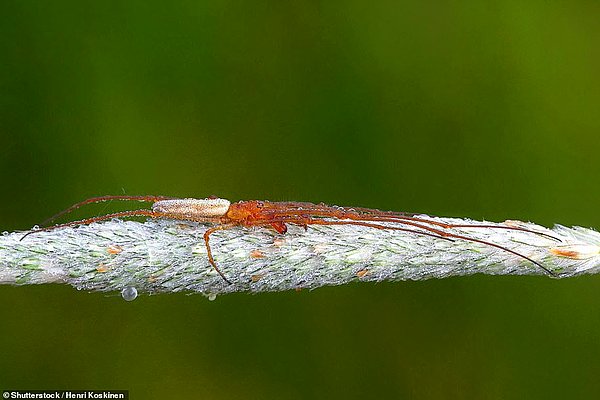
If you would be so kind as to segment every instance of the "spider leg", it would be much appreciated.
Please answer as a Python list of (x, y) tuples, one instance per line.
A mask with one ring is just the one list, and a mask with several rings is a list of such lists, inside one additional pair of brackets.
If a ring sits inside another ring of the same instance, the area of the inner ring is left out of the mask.
[(446, 229), (463, 228), (477, 228), (498, 229), (518, 231), (539, 235), (559, 242), (563, 242), (560, 238), (541, 232), (519, 227), (487, 224), (450, 224), (444, 223), (437, 221), (431, 221), (426, 219), (414, 217), (398, 217), (397, 219), (401, 220), (416, 221), (416, 222), (429, 224), (441, 227)]
[(356, 225), (379, 229), (384, 229), (404, 231), (451, 241), (454, 241), (452, 239), (448, 238), (445, 232), (417, 224), (408, 224), (431, 232), (426, 232), (407, 228), (403, 228), (395, 226), (388, 226), (370, 222), (356, 221), (334, 221), (306, 216), (288, 215), (270, 219), (250, 221), (243, 223), (243, 226), (247, 227), (258, 226), (271, 226), (283, 223), (283, 224), (288, 223), (297, 225), (307, 230), (308, 225)]
[[(334, 210), (330, 210), (326, 212), (321, 212), (311, 211), (309, 215), (300, 216), (294, 211), (282, 211), (275, 214), (269, 214), (277, 217), (268, 220), (272, 222), (278, 222), (280, 218), (281, 221), (288, 222), (303, 226), (309, 224), (318, 224), (327, 225), (320, 222), (325, 220), (320, 218), (332, 218), (341, 220), (345, 219), (352, 220), (338, 225), (345, 225), (350, 224), (367, 226), (371, 225), (365, 225), (360, 221), (383, 222), (397, 223), (416, 227), (437, 234), (436, 236), (443, 237), (447, 235), (443, 230), (424, 225), (429, 221), (424, 219), (414, 218), (391, 218), (385, 217), (360, 215), (349, 213), (338, 213)], [(394, 229), (396, 228), (382, 225), (372, 226), (381, 229)], [(395, 230), (407, 230), (407, 227)], [(419, 232), (421, 231), (408, 230), (410, 232)]]
[(227, 223), (219, 225), (210, 228), (205, 231), (203, 237), (204, 237), (205, 245), (207, 252), (209, 262), (211, 265), (222, 278), (226, 282), (231, 285), (233, 283), (226, 278), (222, 271), (219, 269), (214, 260), (209, 242), (209, 238), (211, 234), (217, 231), (221, 230), (225, 230), (237, 225), (233, 223)]
[(144, 209), (135, 210), (113, 213), (95, 217), (60, 224), (29, 231), (19, 240), (21, 241), (26, 237), (32, 234), (67, 227), (82, 225), (88, 225), (97, 222), (110, 219), (126, 217), (145, 216), (153, 218), (168, 218), (181, 219), (169, 214), (156, 212)]
[(474, 238), (470, 238), (466, 236), (458, 235), (449, 233), (451, 234), (446, 234), (450, 237), (483, 244), (489, 246), (497, 248), (522, 258), (529, 261), (539, 267), (549, 275), (557, 278), (557, 274), (545, 267), (540, 263), (522, 254), (503, 246), (490, 242)]
[[(239, 223), (232, 222), (228, 223), (223, 223), (207, 229), (203, 235), (207, 252), (209, 263), (228, 284), (233, 284), (218, 267), (213, 257), (211, 247), (209, 241), (211, 234), (217, 231), (230, 229), (230, 228), (241, 225)], [(285, 227), (285, 222), (291, 222), (286, 219), (276, 219), (278, 220), (259, 221), (255, 221), (243, 224), (247, 227), (256, 226), (269, 226), (271, 227), (280, 233), (285, 233), (286, 229), (282, 232), (276, 227)]]
[(85, 205), (113, 200), (135, 201), (146, 202), (154, 202), (167, 199), (172, 199), (172, 197), (160, 196), (154, 196), (150, 195), (146, 196), (139, 196), (117, 195), (108, 195), (106, 196), (92, 197), (77, 203), (60, 212), (45, 220), (41, 225), (43, 226), (48, 224), (60, 217), (64, 215), (68, 214), (81, 207)]
[[(562, 240), (554, 236), (541, 232), (520, 227), (484, 224), (450, 224), (413, 216), (406, 214), (383, 211), (361, 208), (349, 209), (320, 205), (314, 205), (310, 207), (302, 202), (302, 212), (309, 214), (314, 217), (335, 218), (341, 219), (364, 220), (404, 223), (404, 221), (410, 221), (420, 224), (424, 224), (436, 226), (443, 229), (466, 228), (476, 228), (499, 229), (519, 231), (543, 236), (562, 243)], [(298, 208), (287, 209), (283, 207), (264, 210), (265, 214), (273, 217), (298, 215)], [(408, 222), (406, 224), (416, 226)], [(420, 227), (426, 229), (421, 225)]]
[(372, 224), (367, 222), (357, 221), (330, 221), (318, 219), (314, 219), (308, 224), (335, 225), (344, 225), (349, 224), (372, 227), (376, 227), (382, 229), (388, 229), (401, 230), (436, 237), (440, 237), (445, 239), (452, 238), (478, 243), (497, 248), (522, 258), (534, 264), (551, 276), (558, 276), (540, 263), (522, 254), (503, 246), (491, 242), (462, 235), (442, 231), (411, 222), (399, 221), (394, 219), (390, 220), (380, 219), (374, 219), (373, 221), (401, 223), (427, 230), (430, 232), (434, 232), (436, 234), (397, 227), (381, 226), (371, 226), (377, 224)]
[[(491, 242), (462, 235), (443, 231), (442, 230), (423, 225), (420, 223), (427, 223), (429, 220), (418, 218), (391, 218), (375, 216), (370, 217), (364, 216), (360, 216), (360, 221), (349, 217), (350, 221), (333, 221), (310, 217), (287, 216), (282, 218), (285, 222), (292, 223), (299, 225), (313, 224), (322, 225), (354, 225), (370, 227), (381, 229), (390, 229), (410, 232), (422, 235), (426, 235), (447, 240), (451, 238), (463, 240), (482, 244), (500, 249), (529, 261), (540, 268), (548, 274), (552, 276), (556, 276), (556, 274), (538, 262), (526, 256), (508, 248)], [(375, 222), (385, 222), (403, 224), (426, 230), (427, 232), (406, 228), (386, 226), (374, 223)], [(486, 227), (481, 225), (473, 225), (473, 227)], [(528, 232), (537, 233), (539, 232), (530, 231), (525, 229)], [(432, 225), (440, 226), (437, 223)], [(489, 227), (496, 227), (494, 224)], [(514, 227), (505, 227), (509, 229)]]
[[(379, 219), (380, 218), (388, 218), (402, 220), (412, 221), (434, 225), (445, 229), (462, 228), (476, 228), (499, 229), (519, 231), (530, 233), (542, 236), (561, 242), (561, 239), (545, 233), (520, 227), (491, 224), (452, 224), (434, 221), (409, 215), (404, 215), (391, 212), (380, 212), (381, 215), (374, 214), (367, 217)], [(357, 219), (364, 219), (365, 215), (357, 215)], [(354, 217), (351, 213), (347, 218), (354, 219)]]
[(448, 229), (459, 228), (478, 228), (499, 229), (519, 231), (539, 235), (562, 243), (562, 239), (546, 233), (528, 229), (519, 227), (498, 225), (489, 225), (481, 224), (483, 225), (475, 224), (446, 224)]
[[(453, 240), (440, 233), (436, 230), (431, 230), (435, 233), (426, 232), (408, 228), (403, 228), (395, 226), (393, 227), (369, 222), (355, 221), (332, 221), (320, 219), (311, 219), (307, 221), (298, 222), (292, 221), (286, 221), (289, 223), (293, 223), (300, 226), (304, 227), (308, 225), (350, 225), (361, 226), (385, 230), (395, 230), (413, 233), (425, 236), (430, 236), (432, 237), (449, 241), (453, 241)], [(418, 227), (420, 226), (414, 225)]]
[[(415, 230), (407, 228), (395, 227), (391, 227), (374, 223), (355, 221), (328, 221), (320, 219), (312, 219), (309, 217), (287, 217), (246, 222), (242, 225), (246, 227), (263, 226), (270, 227), (277, 231), (274, 225), (289, 223), (301, 226), (306, 229), (308, 224), (329, 225), (356, 225), (380, 229), (388, 229), (404, 231), (422, 235), (430, 236), (444, 240), (453, 241), (453, 239), (432, 233)], [(227, 279), (214, 260), (209, 242), (209, 238), (212, 233), (221, 230), (226, 230), (241, 224), (232, 222), (233, 223), (225, 223), (207, 229), (204, 234), (204, 239), (209, 261), (211, 265), (228, 284), (231, 284), (231, 281)]]
[[(403, 220), (414, 221), (438, 226), (445, 229), (464, 228), (476, 228), (499, 229), (519, 231), (539, 235), (561, 242), (561, 239), (543, 232), (536, 231), (520, 227), (491, 224), (453, 224), (436, 221), (432, 221), (427, 219), (408, 216), (387, 216), (387, 215), (381, 218), (389, 218)], [(373, 218), (380, 218), (379, 216), (373, 216)]]
[[(420, 224), (427, 223), (425, 219), (414, 218), (407, 219), (375, 217), (368, 218), (363, 216), (363, 220), (353, 220), (347, 221), (340, 220), (334, 221), (305, 216), (289, 215), (283, 215), (283, 212), (279, 217), (266, 220), (249, 222), (245, 223), (244, 226), (268, 226), (274, 223), (290, 223), (301, 226), (314, 225), (350, 225), (361, 226), (379, 229), (388, 229), (402, 231), (452, 241), (455, 239), (468, 241), (481, 244), (499, 249), (524, 259), (530, 262), (540, 268), (551, 276), (556, 276), (556, 274), (538, 262), (529, 257), (503, 246), (487, 241), (444, 231)], [(205, 241), (209, 255), (209, 260), (213, 266), (227, 282), (227, 280), (218, 269), (213, 259), (208, 242), (208, 236), (216, 230), (220, 230), (227, 229), (237, 224), (225, 224), (210, 229), (205, 232)], [(392, 226), (382, 225), (375, 222), (388, 222), (408, 225), (422, 230)]]
[[(97, 222), (117, 218), (143, 216), (154, 218), (164, 218), (180, 220), (193, 221), (193, 219), (188, 218), (183, 215), (175, 214), (163, 213), (145, 209), (135, 210), (113, 213), (101, 216), (74, 221), (42, 228), (30, 231), (23, 235), (20, 240), (21, 241), (31, 234), (67, 227), (82, 225), (88, 225)], [(204, 234), (204, 239), (210, 264), (228, 284), (232, 284), (224, 275), (217, 266), (213, 258), (209, 242), (209, 236), (216, 231), (230, 228), (237, 224), (231, 223), (220, 225), (207, 229)], [(142, 200), (140, 195), (140, 199), (136, 197), (132, 200), (147, 201), (155, 201), (153, 200)], [(135, 196), (127, 196), (129, 199)], [(123, 196), (114, 196), (118, 198)]]

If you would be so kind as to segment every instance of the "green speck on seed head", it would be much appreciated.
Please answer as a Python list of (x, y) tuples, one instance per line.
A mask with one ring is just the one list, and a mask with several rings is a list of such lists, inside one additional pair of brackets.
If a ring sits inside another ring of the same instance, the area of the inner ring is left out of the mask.
[(205, 245), (202, 243), (203, 244), (198, 244), (192, 247), (192, 254), (197, 255), (201, 255), (206, 256), (206, 252), (207, 253)]
[(47, 249), (37, 248), (33, 248), (28, 251), (31, 251), (33, 253), (41, 254), (45, 254), (49, 253), (45, 250)]
[(25, 269), (34, 270), (38, 270), (42, 269), (39, 264), (40, 263), (38, 259), (34, 259), (30, 258), (28, 259), (24, 259), (21, 264), (21, 267)]

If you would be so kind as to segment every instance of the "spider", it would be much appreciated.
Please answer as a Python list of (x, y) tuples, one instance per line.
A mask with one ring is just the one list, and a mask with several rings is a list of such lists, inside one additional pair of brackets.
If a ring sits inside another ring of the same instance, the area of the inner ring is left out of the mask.
[(394, 230), (429, 236), (449, 241), (464, 240), (494, 247), (522, 258), (532, 263), (549, 275), (556, 276), (552, 271), (533, 259), (508, 248), (492, 242), (467, 236), (453, 232), (454, 228), (487, 228), (520, 231), (540, 235), (559, 241), (561, 240), (550, 235), (520, 227), (485, 224), (453, 224), (430, 220), (411, 213), (384, 211), (369, 208), (332, 206), (321, 203), (317, 204), (305, 202), (277, 202), (253, 200), (233, 202), (213, 196), (203, 199), (186, 198), (182, 199), (163, 196), (142, 196), (110, 195), (90, 198), (75, 204), (45, 221), (44, 225), (87, 204), (116, 200), (152, 202), (151, 208), (118, 212), (46, 227), (28, 232), (21, 240), (31, 233), (78, 225), (85, 225), (114, 218), (143, 216), (213, 224), (203, 234), (209, 263), (227, 284), (231, 282), (218, 267), (213, 257), (209, 241), (210, 235), (217, 231), (230, 229), (237, 226), (249, 227), (260, 226), (270, 227), (282, 235), (286, 233), (288, 224), (299, 225), (307, 230), (309, 225), (352, 225), (385, 230)]

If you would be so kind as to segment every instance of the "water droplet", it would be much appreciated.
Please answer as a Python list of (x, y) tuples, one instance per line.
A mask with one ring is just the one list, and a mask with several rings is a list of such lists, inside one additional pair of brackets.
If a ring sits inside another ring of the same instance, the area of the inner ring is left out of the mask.
[(136, 299), (138, 294), (137, 289), (134, 287), (126, 287), (121, 291), (121, 295), (124, 300), (128, 301), (132, 301)]
[(3, 231), (2, 234), (4, 236), (8, 236), (9, 234), (9, 232), (7, 231)]
[(213, 293), (212, 293), (207, 296), (207, 297), (209, 301), (214, 301), (216, 299), (217, 295)]
[(40, 229), (40, 226), (38, 225), (34, 225), (31, 230), (36, 231)]

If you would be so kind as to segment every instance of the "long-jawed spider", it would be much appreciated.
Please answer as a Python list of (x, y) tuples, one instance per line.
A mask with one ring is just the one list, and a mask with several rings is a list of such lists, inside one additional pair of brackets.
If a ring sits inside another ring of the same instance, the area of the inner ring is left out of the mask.
[(111, 195), (91, 198), (75, 204), (52, 217), (43, 223), (46, 224), (85, 205), (113, 200), (152, 202), (151, 209), (140, 209), (113, 213), (41, 228), (26, 233), (21, 240), (32, 233), (79, 225), (85, 225), (109, 219), (142, 216), (213, 224), (203, 234), (209, 262), (214, 269), (227, 283), (231, 283), (217, 265), (213, 257), (209, 241), (210, 235), (217, 231), (230, 229), (237, 226), (248, 227), (263, 226), (270, 227), (281, 234), (287, 233), (287, 224), (299, 225), (307, 229), (309, 225), (351, 225), (388, 230), (394, 230), (429, 236), (449, 241), (462, 240), (478, 243), (499, 249), (517, 256), (532, 263), (549, 275), (556, 276), (551, 270), (529, 257), (496, 243), (459, 234), (451, 230), (458, 228), (487, 228), (519, 231), (543, 236), (559, 241), (559, 239), (548, 234), (510, 225), (475, 224), (453, 224), (422, 218), (418, 214), (383, 211), (375, 209), (342, 207), (304, 202), (276, 202), (252, 200), (232, 203), (228, 200), (215, 197), (200, 199), (187, 198), (183, 199), (161, 196), (142, 196)]

